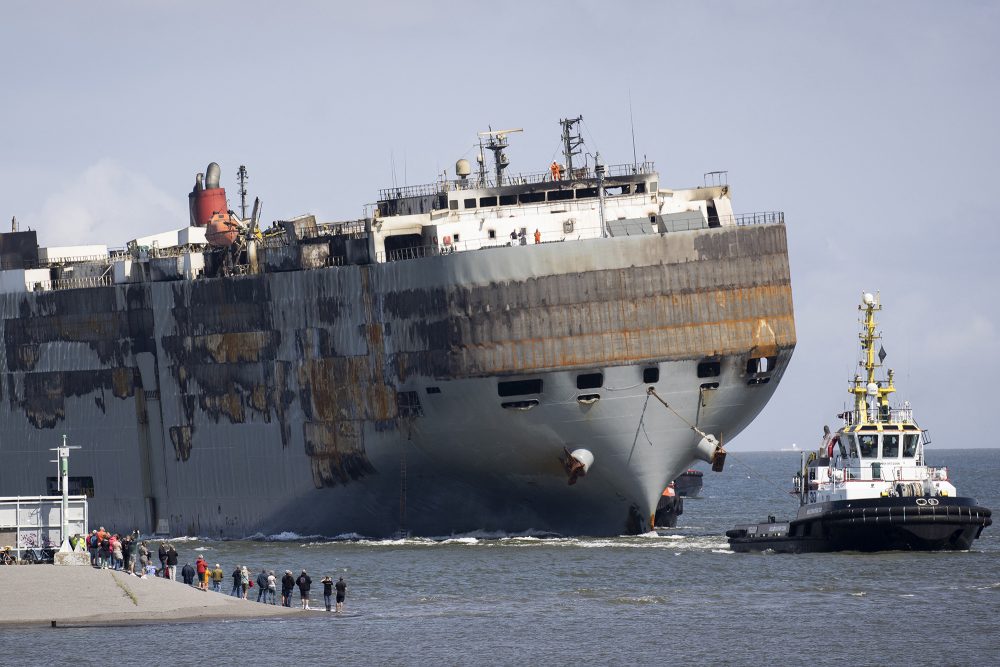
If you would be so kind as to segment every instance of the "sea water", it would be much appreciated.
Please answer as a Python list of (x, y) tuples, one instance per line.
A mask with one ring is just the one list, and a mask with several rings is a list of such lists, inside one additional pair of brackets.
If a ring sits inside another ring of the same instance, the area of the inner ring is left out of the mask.
[[(313, 606), (322, 608), (322, 576), (344, 577), (349, 587), (344, 615), (305, 611), (298, 619), (223, 621), (129, 627), (0, 630), (0, 658), (4, 664), (165, 664), (183, 666), (266, 664), (544, 664), (843, 665), (847, 664), (968, 665), (996, 664), (1000, 650), (996, 622), (1000, 615), (1000, 526), (989, 526), (970, 551), (929, 553), (737, 554), (728, 550), (724, 532), (738, 522), (794, 515), (798, 501), (787, 492), (800, 458), (791, 452), (731, 453), (724, 474), (706, 472), (701, 498), (687, 499), (676, 529), (641, 536), (591, 539), (503, 535), (460, 535), (432, 539), (370, 540), (278, 535), (256, 540), (222, 541), (194, 538), (175, 540), (183, 564), (201, 555), (227, 572), (224, 591), (229, 592), (233, 567), (246, 564), (254, 577), (263, 566), (276, 572), (308, 570), (313, 579)], [(961, 495), (976, 497), (985, 507), (1000, 510), (1000, 449), (938, 450), (927, 448), (930, 463), (947, 466)]]

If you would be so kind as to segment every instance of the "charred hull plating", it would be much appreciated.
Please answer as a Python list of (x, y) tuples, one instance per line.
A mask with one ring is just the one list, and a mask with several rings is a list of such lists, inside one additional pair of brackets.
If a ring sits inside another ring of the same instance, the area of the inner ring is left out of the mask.
[[(105, 524), (230, 537), (273, 532), (390, 535), (401, 529), (432, 536), (477, 529), (607, 535), (647, 529), (661, 491), (695, 458), (698, 436), (645, 395), (650, 381), (692, 424), (730, 439), (749, 423), (771, 396), (791, 356), (795, 340), (784, 225), (762, 224), (464, 252), (397, 262), (1, 295), (2, 339), (0, 486), (6, 494), (37, 494), (52, 473), (49, 449), (63, 432), (83, 449), (74, 452), (70, 475), (94, 486), (90, 514)], [(585, 447), (596, 456), (591, 472), (569, 487), (560, 457), (565, 448)], [(541, 379), (540, 394), (500, 397), (498, 382)], [(581, 391), (576, 387), (580, 373), (603, 373), (602, 387)], [(747, 360), (769, 358), (767, 369), (750, 368)], [(705, 359), (716, 365), (710, 377), (699, 377)]]

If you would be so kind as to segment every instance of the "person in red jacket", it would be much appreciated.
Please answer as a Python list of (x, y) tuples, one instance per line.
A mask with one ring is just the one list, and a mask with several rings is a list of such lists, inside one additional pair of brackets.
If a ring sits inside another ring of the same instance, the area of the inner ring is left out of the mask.
[(207, 591), (207, 576), (208, 568), (203, 556), (199, 555), (196, 562), (196, 570), (198, 578), (198, 587), (200, 590)]

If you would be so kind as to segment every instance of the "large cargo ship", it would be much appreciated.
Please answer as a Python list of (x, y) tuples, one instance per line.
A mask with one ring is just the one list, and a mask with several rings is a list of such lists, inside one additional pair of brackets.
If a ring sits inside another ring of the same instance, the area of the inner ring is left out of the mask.
[[(56, 483), (51, 450), (65, 433), (73, 446), (69, 492), (90, 494), (93, 521), (126, 529), (233, 538), (286, 531), (324, 535), (445, 535), (473, 531), (609, 535), (649, 531), (662, 489), (696, 459), (722, 461), (722, 447), (759, 413), (779, 383), (793, 352), (795, 336), (784, 219), (781, 213), (734, 214), (724, 172), (713, 172), (702, 187), (668, 189), (650, 163), (607, 165), (583, 152), (578, 118), (562, 120), (563, 161), (538, 174), (512, 174), (506, 152), (512, 130), (484, 133), (474, 161), (458, 160), (455, 179), (384, 190), (362, 220), (318, 224), (312, 215), (261, 226), (258, 212), (230, 211), (216, 163), (195, 181), (187, 227), (131, 241), (125, 249), (38, 247), (34, 231), (0, 234), (0, 421), (0, 489), (6, 495), (47, 493)], [(649, 387), (671, 408), (650, 399)]]

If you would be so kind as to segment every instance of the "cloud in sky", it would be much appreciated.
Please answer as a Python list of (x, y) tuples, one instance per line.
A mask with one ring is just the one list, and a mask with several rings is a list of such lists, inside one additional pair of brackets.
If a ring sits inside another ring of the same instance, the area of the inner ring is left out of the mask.
[(46, 198), (37, 214), (30, 217), (39, 235), (39, 244), (45, 246), (105, 243), (111, 246), (120, 246), (139, 235), (138, 229), (172, 229), (188, 225), (188, 215), (183, 198), (169, 195), (161, 191), (146, 177), (129, 170), (113, 159), (105, 158), (87, 167), (61, 189)]

